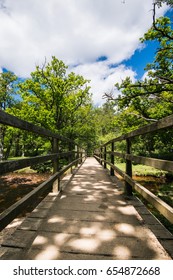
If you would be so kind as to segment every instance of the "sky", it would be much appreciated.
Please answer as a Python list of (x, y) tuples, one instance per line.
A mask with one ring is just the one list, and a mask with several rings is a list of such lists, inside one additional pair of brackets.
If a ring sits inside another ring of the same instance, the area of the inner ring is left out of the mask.
[[(42, 65), (45, 60), (50, 61), (53, 55), (62, 60), (68, 65), (69, 70), (81, 75), (90, 80), (91, 91), (93, 95), (93, 101), (96, 106), (100, 106), (105, 101), (103, 98), (104, 93), (114, 91), (114, 84), (123, 80), (126, 76), (130, 76), (132, 80), (141, 79), (145, 73), (143, 70), (148, 60), (152, 61), (156, 46), (152, 44), (145, 45), (141, 45), (139, 39), (150, 27), (152, 23), (152, 0), (48, 0), (0, 0), (0, 71), (5, 68), (13, 72), (20, 78), (28, 78), (31, 72), (35, 70), (36, 65)], [(165, 6), (157, 10), (157, 17), (165, 14), (168, 8)]]

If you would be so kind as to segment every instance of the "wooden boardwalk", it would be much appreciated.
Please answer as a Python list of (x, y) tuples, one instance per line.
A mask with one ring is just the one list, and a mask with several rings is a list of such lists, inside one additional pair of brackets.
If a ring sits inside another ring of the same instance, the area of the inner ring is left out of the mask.
[(12, 235), (4, 240), (0, 248), (0, 259), (49, 260), (125, 260), (129, 259), (150, 260), (168, 260), (173, 258), (173, 237), (150, 213), (140, 201), (136, 197), (130, 200), (125, 198), (121, 189), (115, 180), (113, 182), (105, 169), (93, 158), (87, 158), (87, 159), (60, 194), (56, 194), (50, 193), (24, 221)]

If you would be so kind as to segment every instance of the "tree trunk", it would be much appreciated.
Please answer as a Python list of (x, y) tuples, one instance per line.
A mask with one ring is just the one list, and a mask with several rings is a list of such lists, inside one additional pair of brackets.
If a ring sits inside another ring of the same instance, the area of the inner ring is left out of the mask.
[(20, 151), (20, 143), (19, 145), (20, 139), (20, 135), (17, 135), (16, 138), (15, 149), (14, 156), (17, 157), (21, 156)]
[(13, 136), (12, 136), (9, 141), (6, 151), (4, 154), (4, 158), (6, 161), (9, 157), (11, 151), (13, 140)]

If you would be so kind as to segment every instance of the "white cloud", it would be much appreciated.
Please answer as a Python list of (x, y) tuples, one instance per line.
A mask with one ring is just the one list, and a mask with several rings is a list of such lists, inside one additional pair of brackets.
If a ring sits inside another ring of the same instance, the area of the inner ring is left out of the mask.
[(135, 81), (135, 77), (136, 73), (129, 68), (127, 68), (123, 65), (120, 65), (116, 67), (112, 68), (110, 68), (108, 62), (106, 61), (102, 61), (104, 62), (99, 62), (83, 64), (70, 69), (70, 71), (72, 71), (83, 76), (91, 81), (90, 84), (93, 94), (93, 98), (94, 104), (100, 105), (104, 102), (103, 97), (102, 99), (104, 93), (112, 92), (113, 91), (115, 95), (119, 92), (115, 92), (114, 84), (118, 82), (120, 82), (128, 76), (133, 80), (131, 81)]
[[(92, 72), (92, 86), (95, 99), (100, 98), (100, 93), (110, 88), (117, 80), (125, 74), (130, 71), (130, 76), (134, 77), (135, 75), (132, 70), (127, 69), (123, 66), (118, 66), (118, 68), (110, 69), (108, 65), (121, 63), (124, 59), (128, 59), (139, 46), (139, 39), (150, 26), (152, 21), (152, 0), (126, 0), (124, 5), (122, 0), (28, 0), (0, 0), (0, 68), (4, 67), (23, 77), (27, 77), (30, 72), (34, 70), (36, 64), (43, 63), (46, 56), (49, 60), (53, 54), (58, 58), (63, 60), (67, 64), (72, 65), (81, 64), (74, 70), (88, 73)], [(109, 59), (104, 63), (100, 64), (95, 62), (99, 56), (105, 56)], [(159, 15), (165, 11), (165, 7), (159, 10)], [(104, 80), (101, 75), (106, 76)]]
[(144, 80), (149, 78), (148, 73), (148, 71), (144, 73), (141, 79), (143, 82)]

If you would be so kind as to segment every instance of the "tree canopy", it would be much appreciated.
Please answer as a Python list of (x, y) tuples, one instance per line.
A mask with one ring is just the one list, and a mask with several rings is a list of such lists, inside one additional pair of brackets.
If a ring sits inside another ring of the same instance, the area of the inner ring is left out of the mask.
[[(11, 72), (4, 72), (0, 74), (0, 109), (33, 123), (63, 135), (78, 142), (85, 147), (90, 150), (95, 146), (119, 135), (149, 123), (154, 122), (163, 117), (172, 114), (173, 110), (173, 32), (170, 19), (166, 17), (161, 17), (156, 20), (156, 6), (161, 6), (164, 2), (172, 6), (172, 1), (158, 1), (153, 1), (153, 22), (151, 27), (140, 40), (143, 44), (148, 41), (155, 41), (158, 45), (154, 59), (152, 63), (146, 65), (146, 74), (144, 80), (138, 80), (134, 82), (128, 77), (120, 83), (115, 84), (115, 88), (119, 90), (119, 94), (116, 98), (112, 94), (106, 93), (107, 102), (103, 106), (96, 108), (93, 106), (89, 83), (83, 76), (77, 75), (69, 70), (65, 63), (54, 56), (50, 62), (45, 61), (42, 66), (37, 66), (28, 79), (21, 81)], [(40, 137), (31, 135), (13, 128), (4, 128), (1, 124), (0, 129), (0, 158), (8, 158), (9, 155), (19, 156), (20, 155), (36, 155), (42, 153), (43, 150), (52, 151), (51, 142)], [(156, 146), (158, 146), (165, 139), (160, 139)]]
[(173, 111), (173, 31), (171, 27), (171, 23), (169, 18), (165, 17), (162, 17), (154, 21), (153, 26), (145, 33), (143, 38), (141, 38), (141, 42), (152, 41), (157, 41), (159, 45), (157, 49), (155, 57), (153, 63), (147, 65), (145, 69), (146, 71), (146, 78), (143, 80), (138, 80), (133, 83), (128, 76), (121, 84), (117, 83), (115, 86), (120, 92), (119, 96), (115, 99), (113, 95), (106, 94), (107, 100), (114, 100), (119, 109), (122, 114), (132, 115), (134, 116), (133, 120), (138, 119), (141, 126), (141, 119), (145, 125), (145, 123), (155, 121), (172, 113)]
[[(92, 114), (93, 107), (90, 90), (89, 83), (84, 77), (69, 71), (68, 68), (63, 61), (59, 60), (55, 57), (52, 57), (52, 59), (49, 63), (45, 62), (42, 66), (36, 66), (36, 70), (31, 73), (31, 77), (18, 83), (15, 92), (21, 97), (11, 106), (13, 99), (13, 84), (16, 78), (12, 73), (2, 73), (2, 77), (0, 81), (0, 94), (3, 94), (1, 103), (1, 107), (8, 112), (27, 121), (31, 122), (76, 141), (87, 148), (95, 142), (95, 132)], [(16, 156), (20, 154), (26, 155), (26, 150), (28, 155), (36, 154), (43, 151), (43, 147), (47, 147), (47, 150), (51, 150), (51, 144), (36, 135), (30, 135), (17, 129), (9, 128), (5, 130), (2, 137), (2, 145), (3, 147), (5, 142), (5, 149), (1, 148), (4, 153), (4, 158), (7, 158), (10, 152), (8, 148), (16, 150), (12, 153)], [(13, 141), (13, 145), (7, 146)]]
[[(117, 127), (122, 134), (142, 126), (156, 121), (173, 113), (173, 32), (170, 18), (166, 17), (161, 17), (157, 19), (155, 15), (156, 9), (156, 5), (163, 4), (160, 2), (167, 2), (167, 4), (173, 4), (166, 1), (157, 1), (154, 3), (153, 14), (153, 23), (150, 29), (144, 34), (143, 38), (140, 39), (142, 43), (149, 41), (153, 41), (157, 42), (157, 47), (154, 59), (152, 63), (146, 65), (146, 71), (144, 80), (137, 80), (133, 83), (129, 76), (121, 82), (115, 84), (115, 88), (119, 90), (119, 94), (116, 98), (112, 93), (106, 93), (104, 97), (106, 97), (108, 102), (113, 102), (117, 110), (117, 113), (115, 117)], [(168, 159), (172, 148), (172, 130), (164, 133), (166, 134), (159, 133), (153, 137), (148, 136), (141, 140), (137, 146), (134, 146), (136, 151), (140, 154), (148, 151), (150, 156), (156, 152), (160, 155), (164, 153), (168, 155)]]

